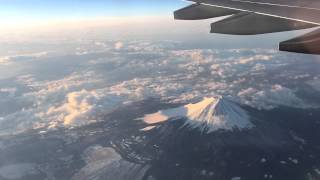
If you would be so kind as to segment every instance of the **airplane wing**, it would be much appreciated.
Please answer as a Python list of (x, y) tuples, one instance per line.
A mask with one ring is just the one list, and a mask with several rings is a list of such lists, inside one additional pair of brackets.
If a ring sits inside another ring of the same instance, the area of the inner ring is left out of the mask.
[[(224, 16), (229, 16), (224, 19), (211, 24), (211, 33), (217, 33), (237, 35), (250, 35), (270, 33), (287, 31), (311, 28), (320, 26), (320, 1), (316, 0), (190, 0), (191, 5), (174, 12), (175, 19), (184, 20), (197, 20), (206, 19)], [(320, 54), (320, 29), (316, 29), (316, 30), (308, 34), (286, 41), (280, 43), (279, 49), (284, 51), (313, 54)]]

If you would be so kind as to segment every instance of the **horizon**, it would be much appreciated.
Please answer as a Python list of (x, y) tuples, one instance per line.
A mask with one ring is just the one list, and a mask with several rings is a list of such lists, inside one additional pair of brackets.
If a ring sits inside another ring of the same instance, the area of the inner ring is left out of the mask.
[(74, 1), (68, 0), (67, 1), (61, 0), (51, 1), (29, 0), (2, 0), (0, 10), (0, 23), (11, 23), (41, 21), (39, 22), (52, 21), (81, 20), (82, 19), (92, 19), (104, 17), (121, 17), (144, 16), (166, 16), (170, 15), (174, 9), (181, 7), (187, 3), (180, 0), (175, 1), (169, 0), (160, 1), (156, 0), (149, 1), (145, 0), (140, 0), (136, 1), (130, 0), (119, 1), (111, 0), (104, 1), (100, 0), (93, 0), (89, 1), (81, 0)]
[[(0, 37), (0, 42), (24, 41), (27, 39), (34, 41), (43, 39), (44, 37), (57, 38), (72, 37), (76, 34), (84, 35), (84, 33), (90, 34), (99, 32), (101, 37), (105, 34), (113, 39), (118, 38), (122, 39), (129, 34), (133, 34), (135, 38), (140, 37), (140, 39), (165, 37), (168, 39), (180, 39), (176, 37), (188, 37), (185, 39), (217, 39), (221, 43), (222, 39), (226, 39), (230, 41), (233, 39), (238, 42), (248, 39), (240, 36), (229, 36), (218, 34), (209, 34), (210, 28), (209, 24), (222, 18), (217, 18), (206, 20), (192, 21), (175, 21), (173, 17), (173, 12), (178, 9), (184, 7), (190, 3), (180, 0), (162, 0), (140, 0), (136, 1), (130, 0), (119, 1), (111, 0), (94, 0), (90, 1), (80, 0), (75, 1), (73, 0), (42, 1), (38, 0), (2, 0), (0, 10), (0, 22), (3, 26), (0, 30), (2, 37)], [(277, 40), (295, 36), (301, 32), (310, 31), (308, 30), (307, 30), (261, 36), (265, 39)], [(250, 36), (254, 39), (258, 39), (258, 36)], [(271, 46), (275, 47), (273, 42)]]

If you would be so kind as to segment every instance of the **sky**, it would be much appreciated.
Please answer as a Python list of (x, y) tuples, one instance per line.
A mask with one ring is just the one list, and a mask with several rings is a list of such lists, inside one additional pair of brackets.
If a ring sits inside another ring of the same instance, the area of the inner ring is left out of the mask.
[(135, 16), (154, 16), (169, 15), (173, 10), (183, 6), (186, 3), (180, 0), (0, 0), (0, 21), (16, 21), (35, 20), (48, 20), (71, 19), (103, 17), (112, 17)]
[[(173, 11), (188, 5), (189, 3), (182, 0), (0, 0), (0, 42), (5, 42), (46, 41), (50, 39), (76, 39), (83, 38), (85, 34), (92, 38), (101, 37), (118, 40), (134, 38), (145, 39), (163, 39), (163, 37), (170, 39), (197, 39), (198, 42), (214, 42), (220, 45), (225, 42), (232, 42), (236, 39), (231, 36), (213, 36), (209, 34), (210, 28), (210, 24), (216, 20), (211, 19), (203, 21), (174, 21), (173, 16)], [(277, 44), (278, 40), (273, 40), (272, 45)], [(279, 35), (284, 39), (288, 36)], [(236, 38), (242, 40), (246, 38)], [(238, 42), (243, 44), (243, 40)], [(229, 38), (230, 41), (225, 40)]]

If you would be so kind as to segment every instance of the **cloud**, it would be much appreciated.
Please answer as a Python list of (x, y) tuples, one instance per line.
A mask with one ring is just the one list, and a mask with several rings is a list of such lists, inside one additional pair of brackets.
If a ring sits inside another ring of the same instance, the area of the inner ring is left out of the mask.
[(114, 44), (114, 48), (117, 50), (119, 50), (123, 48), (124, 46), (125, 45), (121, 42), (117, 42)]
[(17, 81), (30, 90), (11, 98), (10, 100), (20, 104), (11, 104), (13, 109), (15, 109), (14, 105), (21, 108), (4, 116), (0, 122), (1, 126), (1, 130), (0, 134), (4, 133), (5, 134), (18, 133), (29, 129), (47, 127), (56, 127), (65, 125), (67, 126), (88, 124), (91, 121), (84, 117), (87, 114), (93, 109), (94, 103), (96, 98), (94, 91), (86, 91), (85, 88), (90, 89), (98, 79), (92, 79), (90, 72), (79, 74), (73, 74), (64, 78), (64, 79), (49, 81), (38, 81), (31, 75), (25, 75), (17, 77)]
[(0, 57), (0, 65), (9, 65), (13, 63), (16, 63), (20, 61), (24, 61), (24, 62), (26, 61), (35, 60), (48, 55), (48, 52), (44, 52), (46, 51), (42, 52), (38, 52), (34, 53), (22, 54), (17, 55), (9, 56)]
[(247, 57), (239, 58), (239, 61), (235, 63), (243, 64), (246, 64), (251, 63), (257, 61), (267, 61), (272, 60), (273, 56), (271, 55), (254, 55), (256, 56)]
[(317, 76), (315, 77), (311, 80), (308, 81), (307, 84), (313, 87), (315, 90), (320, 91), (320, 76)]
[(10, 57), (6, 56), (7, 57), (0, 57), (0, 65), (9, 65), (10, 63)]
[[(94, 92), (89, 92), (85, 90), (81, 90), (83, 91), (76, 92), (72, 92), (68, 94), (67, 95), (65, 104), (63, 104), (60, 106), (56, 107), (52, 107), (47, 111), (46, 115), (50, 117), (55, 116), (61, 117), (62, 121), (65, 126), (69, 126), (77, 124), (81, 124), (81, 119), (83, 119), (85, 115), (93, 109), (96, 102), (98, 98), (96, 93)], [(85, 122), (86, 124), (89, 122)], [(51, 128), (53, 124), (51, 124)]]
[(98, 46), (105, 48), (109, 46), (106, 44), (107, 43), (97, 41), (96, 43), (95, 41), (95, 45)]
[(259, 109), (272, 109), (280, 105), (280, 106), (299, 107), (304, 107), (302, 106), (308, 107), (308, 105), (306, 104), (300, 99), (296, 96), (294, 91), (288, 88), (282, 86), (278, 84), (274, 85), (271, 86), (271, 87), (260, 90), (253, 88), (244, 89), (239, 92), (237, 96), (241, 98), (241, 102), (243, 103)]
[(18, 88), (0, 88), (0, 98), (2, 94), (5, 94), (5, 96), (11, 97), (11, 98), (15, 96), (17, 89)]

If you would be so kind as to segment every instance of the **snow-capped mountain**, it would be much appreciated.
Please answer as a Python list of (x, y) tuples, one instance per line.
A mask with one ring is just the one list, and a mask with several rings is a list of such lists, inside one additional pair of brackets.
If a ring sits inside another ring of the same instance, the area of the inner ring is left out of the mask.
[[(212, 132), (218, 130), (248, 129), (254, 126), (250, 121), (250, 118), (247, 112), (235, 103), (225, 98), (221, 97), (216, 97), (214, 98), (205, 98), (201, 101), (197, 103), (193, 104), (189, 104), (179, 107), (170, 109), (162, 110), (152, 114), (148, 114), (141, 118), (143, 121), (150, 125), (163, 122), (169, 120), (174, 120), (182, 118), (188, 118), (185, 125), (194, 128), (200, 128), (201, 131), (208, 132)], [(149, 129), (155, 126), (151, 126), (147, 129)]]

